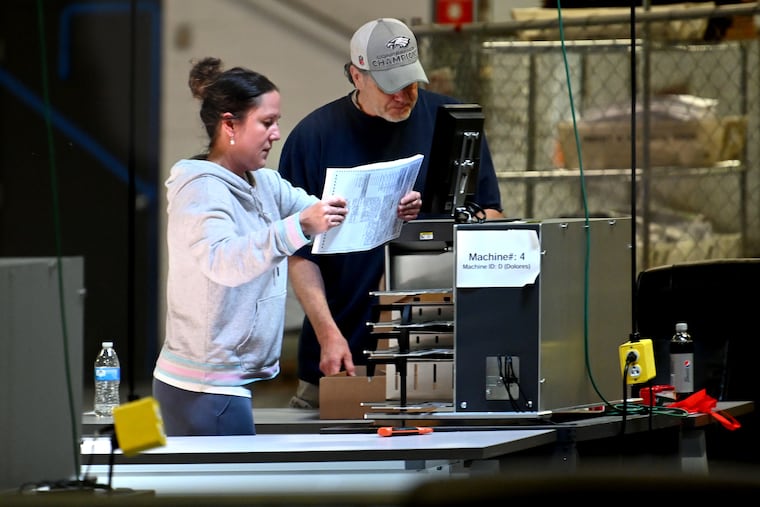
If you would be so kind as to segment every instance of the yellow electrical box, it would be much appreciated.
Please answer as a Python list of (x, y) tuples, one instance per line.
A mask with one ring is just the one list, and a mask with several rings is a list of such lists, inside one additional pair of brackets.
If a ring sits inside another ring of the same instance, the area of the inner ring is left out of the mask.
[(113, 419), (118, 446), (126, 456), (131, 456), (145, 450), (166, 445), (166, 438), (159, 406), (157, 401), (151, 397), (147, 397), (135, 401), (120, 405), (113, 410)]
[(651, 339), (642, 339), (637, 341), (630, 341), (623, 344), (619, 347), (619, 352), (621, 372), (626, 375), (626, 384), (637, 384), (646, 382), (655, 377), (656, 373), (653, 346)]

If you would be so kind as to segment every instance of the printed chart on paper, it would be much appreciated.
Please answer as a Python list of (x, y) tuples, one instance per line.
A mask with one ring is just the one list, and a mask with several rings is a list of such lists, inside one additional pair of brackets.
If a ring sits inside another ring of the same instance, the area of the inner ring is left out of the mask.
[(348, 202), (348, 214), (345, 221), (339, 226), (316, 236), (312, 248), (312, 252), (318, 254), (341, 253), (365, 251), (399, 237), (403, 221), (397, 217), (397, 207), (401, 198), (413, 189), (424, 156), (420, 154), (411, 157), (349, 168), (327, 168), (323, 198), (334, 195), (345, 197)]

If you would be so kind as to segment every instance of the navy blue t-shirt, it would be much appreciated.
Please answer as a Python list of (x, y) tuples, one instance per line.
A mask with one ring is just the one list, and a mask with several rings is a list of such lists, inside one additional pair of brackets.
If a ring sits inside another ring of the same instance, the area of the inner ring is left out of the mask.
[[(428, 162), (438, 105), (456, 102), (454, 98), (419, 89), (418, 101), (407, 120), (395, 123), (367, 115), (356, 108), (350, 94), (318, 108), (299, 122), (286, 139), (280, 156), (279, 171), (284, 178), (314, 195), (322, 196), (327, 167), (351, 167), (409, 157), (419, 153), (425, 155), (414, 189), (422, 193), (428, 170)], [(367, 358), (363, 351), (375, 349), (375, 341), (367, 324), (372, 320), (372, 308), (376, 301), (369, 293), (377, 290), (384, 271), (385, 248), (381, 246), (365, 252), (342, 254), (312, 255), (310, 245), (295, 254), (310, 259), (318, 264), (324, 281), (328, 305), (339, 328), (349, 343), (355, 364), (367, 364)], [(319, 369), (320, 347), (311, 323), (305, 317), (302, 328), (298, 348), (298, 375), (300, 379), (317, 385), (322, 374)], [(480, 160), (478, 191), (474, 201), (484, 209), (502, 209), (498, 183), (486, 139), (482, 139)]]

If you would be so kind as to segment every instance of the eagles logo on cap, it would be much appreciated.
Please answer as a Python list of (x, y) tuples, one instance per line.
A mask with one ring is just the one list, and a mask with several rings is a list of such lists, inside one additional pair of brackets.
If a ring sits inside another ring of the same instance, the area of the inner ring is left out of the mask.
[(391, 18), (381, 18), (365, 24), (354, 33), (350, 44), (351, 60), (354, 65), (361, 69), (368, 71), (381, 90), (389, 94), (395, 93), (415, 82), (429, 83), (428, 79), (418, 59), (418, 50), (416, 38), (409, 28), (399, 20)]
[(406, 37), (400, 36), (392, 39), (386, 44), (386, 47), (393, 49), (396, 48), (403, 48), (409, 46), (410, 39)]

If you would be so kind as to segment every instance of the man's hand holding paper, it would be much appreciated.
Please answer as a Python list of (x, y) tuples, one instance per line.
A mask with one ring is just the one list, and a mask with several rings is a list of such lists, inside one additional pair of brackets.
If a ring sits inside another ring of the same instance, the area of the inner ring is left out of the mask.
[(359, 166), (352, 168), (327, 168), (323, 193), (323, 200), (330, 196), (339, 195), (345, 196), (350, 211), (340, 227), (336, 227), (316, 236), (312, 249), (312, 253), (343, 253), (368, 250), (398, 237), (404, 221), (415, 220), (421, 206), (420, 194), (412, 190), (424, 156), (419, 154), (407, 158)]

